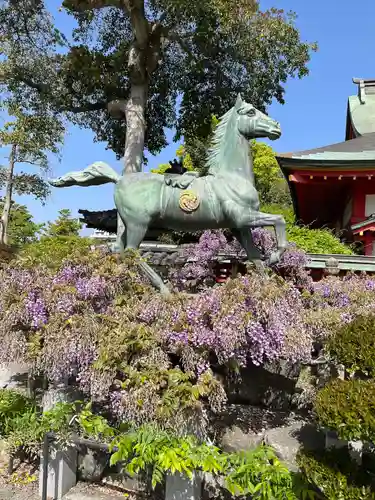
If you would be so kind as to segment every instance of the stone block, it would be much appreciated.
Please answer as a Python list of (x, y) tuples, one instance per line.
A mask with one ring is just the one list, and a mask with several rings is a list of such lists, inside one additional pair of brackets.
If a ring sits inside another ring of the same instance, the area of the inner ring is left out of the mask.
[(166, 477), (165, 496), (165, 500), (200, 500), (202, 495), (202, 479), (198, 473), (194, 473), (192, 481), (188, 477), (181, 474), (167, 475)]
[(226, 390), (229, 402), (236, 404), (261, 405), (274, 410), (285, 411), (291, 409), (291, 402), (295, 389), (298, 378), (299, 368), (293, 365), (279, 364), (267, 365), (267, 369), (262, 367), (251, 366), (241, 371), (241, 378), (237, 381), (225, 381), (226, 385)]
[(0, 366), (0, 389), (14, 389), (21, 390), (27, 392), (27, 387), (28, 379), (29, 365), (22, 363), (8, 363), (8, 364)]
[(250, 451), (260, 446), (264, 438), (264, 433), (262, 432), (256, 433), (250, 430), (246, 432), (238, 426), (233, 426), (225, 431), (220, 443), (223, 450), (230, 453), (234, 452), (243, 451)]
[(327, 430), (325, 434), (325, 448), (328, 449), (334, 448), (335, 449), (347, 448), (348, 446), (348, 441), (339, 439), (336, 432)]
[[(50, 456), (48, 462), (47, 495), (47, 497), (56, 500), (61, 500), (66, 493), (74, 486), (76, 485), (77, 479), (77, 450), (74, 448), (70, 448), (63, 450), (51, 450)], [(42, 457), (40, 468), (39, 491), (40, 498), (42, 496), (43, 476), (43, 459)]]
[(362, 465), (362, 461), (364, 446), (362, 441), (349, 441), (348, 444), (348, 448), (350, 457), (360, 466)]
[(310, 451), (324, 448), (324, 434), (320, 433), (314, 426), (303, 421), (298, 421), (286, 426), (269, 430), (266, 432), (264, 442), (268, 445), (273, 448), (276, 454), (279, 458), (292, 471), (298, 471), (296, 457), (300, 448)]
[(80, 480), (88, 482), (100, 482), (102, 479), (106, 468), (109, 462), (109, 458), (108, 454), (102, 451), (98, 451), (90, 449), (84, 446), (80, 446), (78, 452), (78, 475)]

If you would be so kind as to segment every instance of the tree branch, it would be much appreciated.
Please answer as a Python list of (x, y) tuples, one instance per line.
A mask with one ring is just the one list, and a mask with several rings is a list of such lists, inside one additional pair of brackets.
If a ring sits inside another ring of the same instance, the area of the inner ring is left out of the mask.
[(191, 60), (197, 63), (200, 62), (199, 60), (191, 50), (187, 44), (185, 42), (182, 37), (181, 37), (175, 33), (171, 32), (167, 33), (166, 32), (166, 37), (170, 40), (177, 42), (181, 48), (186, 54), (189, 58)]
[(85, 112), (96, 111), (106, 109), (108, 102), (109, 101), (104, 100), (103, 101), (99, 101), (95, 103), (89, 103), (83, 104), (79, 106), (59, 106), (58, 109), (59, 112), (70, 112), (74, 114), (84, 113)]
[[(58, 105), (57, 108), (59, 112), (70, 112), (76, 114), (85, 112), (101, 110), (106, 108), (108, 101), (106, 100), (102, 100), (94, 103), (85, 103), (78, 106), (70, 106)], [(27, 86), (35, 90), (40, 94), (47, 94), (51, 96), (52, 94), (49, 86), (45, 84), (35, 82), (30, 78), (24, 76), (18, 75), (17, 78), (23, 83)]]
[(62, 6), (65, 8), (78, 12), (82, 12), (109, 7), (123, 8), (123, 0), (64, 0)]
[(124, 0), (124, 4), (130, 16), (131, 22), (136, 40), (140, 48), (142, 49), (146, 48), (148, 42), (149, 34), (149, 25), (148, 21), (146, 17), (144, 5), (144, 0)]

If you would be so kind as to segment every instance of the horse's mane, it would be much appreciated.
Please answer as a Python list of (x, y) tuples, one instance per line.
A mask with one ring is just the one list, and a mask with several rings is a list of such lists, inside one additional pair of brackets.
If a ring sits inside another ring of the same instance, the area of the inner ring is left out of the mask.
[(207, 152), (207, 156), (205, 166), (209, 172), (212, 168), (214, 171), (216, 167), (221, 164), (222, 157), (221, 159), (222, 153), (226, 150), (223, 147), (223, 141), (226, 134), (230, 129), (229, 125), (232, 118), (236, 117), (235, 108), (234, 106), (225, 114), (221, 117), (217, 126), (214, 131), (213, 137), (209, 148)]

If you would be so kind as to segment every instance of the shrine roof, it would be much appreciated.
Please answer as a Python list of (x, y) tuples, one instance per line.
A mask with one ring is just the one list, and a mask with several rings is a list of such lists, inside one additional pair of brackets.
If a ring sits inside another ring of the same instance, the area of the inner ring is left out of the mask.
[(79, 209), (78, 212), (81, 216), (80, 221), (85, 224), (87, 228), (91, 228), (107, 232), (113, 234), (117, 233), (117, 211), (116, 209), (100, 211), (91, 211)]
[(363, 79), (353, 78), (353, 83), (358, 85), (358, 93), (349, 97), (348, 101), (347, 122), (347, 138), (348, 140), (349, 125), (351, 125), (355, 136), (361, 136), (375, 132), (375, 79)]
[(339, 163), (337, 164), (348, 163), (346, 164), (361, 162), (375, 162), (375, 132), (359, 137), (338, 143), (325, 146), (319, 148), (295, 152), (277, 154), (276, 158), (281, 166), (287, 166), (288, 164), (295, 163), (305, 162), (315, 166), (322, 167), (328, 162), (332, 164)]
[(372, 228), (375, 226), (375, 214), (373, 214), (366, 219), (351, 226), (351, 230), (356, 233), (357, 232), (361, 230), (363, 231), (364, 230)]

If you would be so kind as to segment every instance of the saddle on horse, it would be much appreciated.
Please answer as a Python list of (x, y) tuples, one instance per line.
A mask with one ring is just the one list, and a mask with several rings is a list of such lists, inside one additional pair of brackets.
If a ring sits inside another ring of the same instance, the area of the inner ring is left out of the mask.
[(189, 171), (181, 175), (177, 174), (164, 174), (164, 181), (166, 185), (174, 188), (183, 189), (187, 189), (193, 181), (195, 179), (199, 177), (201, 173), (192, 171)]

